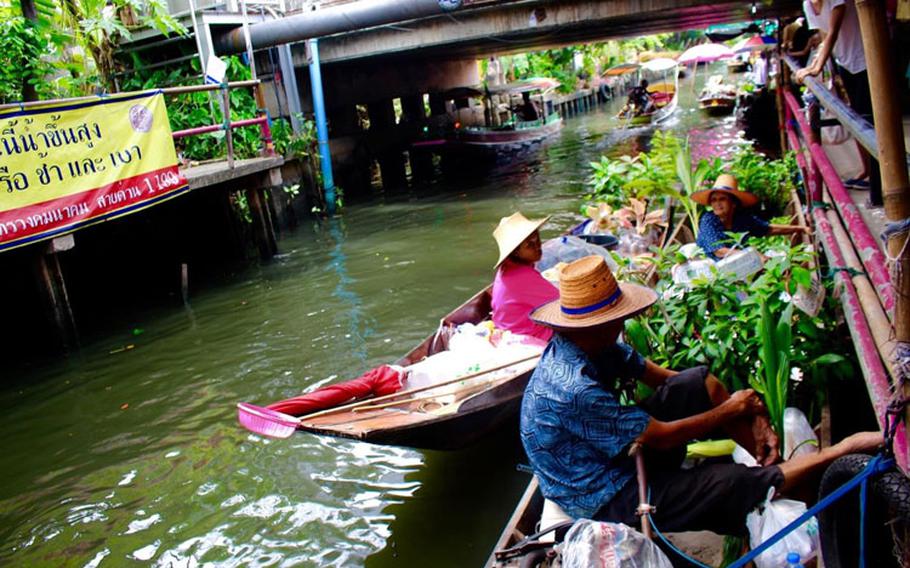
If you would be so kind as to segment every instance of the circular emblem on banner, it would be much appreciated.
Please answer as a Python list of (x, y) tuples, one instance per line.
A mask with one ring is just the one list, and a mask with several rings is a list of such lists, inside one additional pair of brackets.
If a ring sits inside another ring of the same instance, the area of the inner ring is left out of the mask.
[(151, 111), (143, 105), (133, 105), (129, 111), (129, 117), (131, 125), (136, 132), (148, 132), (151, 128), (153, 120), (153, 116)]
[(461, 6), (463, 0), (437, 0), (438, 4), (442, 10), (447, 11), (455, 10)]

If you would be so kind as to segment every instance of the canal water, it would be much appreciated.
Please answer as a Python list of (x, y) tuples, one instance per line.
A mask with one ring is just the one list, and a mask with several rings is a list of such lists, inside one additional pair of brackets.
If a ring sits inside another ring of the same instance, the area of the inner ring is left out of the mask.
[[(33, 566), (424, 566), (477, 566), (483, 563), (529, 478), (515, 467), (524, 460), (512, 431), (460, 452), (427, 452), (300, 434), (286, 440), (268, 440), (247, 433), (235, 421), (238, 400), (263, 404), (357, 374), (398, 357), (434, 330), (439, 319), (491, 280), (497, 254), (491, 232), (500, 218), (518, 209), (532, 217), (553, 215), (542, 236), (554, 236), (581, 219), (577, 213), (591, 162), (603, 154), (627, 154), (646, 149), (652, 129), (618, 130), (609, 106), (567, 120), (563, 131), (528, 164), (475, 181), (441, 182), (349, 206), (333, 220), (308, 222), (280, 241), (281, 254), (271, 262), (250, 268), (191, 297), (189, 305), (133, 314), (69, 359), (53, 361), (0, 381), (3, 443), (0, 455), (0, 565)], [(666, 128), (691, 135), (698, 153), (717, 152), (740, 136), (732, 118), (708, 119), (695, 110), (691, 86), (683, 83), (681, 108)]]

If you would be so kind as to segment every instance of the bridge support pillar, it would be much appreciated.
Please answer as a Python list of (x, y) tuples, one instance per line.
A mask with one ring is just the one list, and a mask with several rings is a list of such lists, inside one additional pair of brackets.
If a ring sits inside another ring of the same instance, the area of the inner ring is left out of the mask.
[[(254, 237), (262, 259), (267, 260), (272, 258), (278, 251), (276, 237), (270, 209), (266, 202), (267, 197), (262, 187), (254, 187), (245, 190), (247, 201), (252, 219)], [(281, 183), (280, 170), (274, 170), (278, 174), (277, 183), (269, 185), (277, 185)]]
[(383, 187), (387, 189), (406, 185), (406, 172), (403, 153), (401, 149), (400, 139), (396, 130), (394, 107), (391, 98), (380, 101), (368, 103), (367, 107), (370, 121), (370, 139), (372, 150), (372, 154), (376, 156), (379, 163)]
[[(423, 96), (418, 94), (401, 98), (402, 109), (403, 113), (401, 125), (407, 140), (414, 140), (426, 122), (426, 114), (424, 106)], [(428, 152), (414, 152), (409, 149), (408, 153), (412, 175), (417, 180), (427, 180), (432, 177), (433, 171), (432, 155)]]

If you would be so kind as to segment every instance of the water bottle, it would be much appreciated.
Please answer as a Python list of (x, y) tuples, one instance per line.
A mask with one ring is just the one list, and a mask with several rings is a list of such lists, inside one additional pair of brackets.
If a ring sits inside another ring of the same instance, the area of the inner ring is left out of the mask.
[(787, 554), (786, 563), (786, 568), (803, 568), (803, 566), (800, 562), (800, 558), (799, 553), (795, 552), (791, 552)]

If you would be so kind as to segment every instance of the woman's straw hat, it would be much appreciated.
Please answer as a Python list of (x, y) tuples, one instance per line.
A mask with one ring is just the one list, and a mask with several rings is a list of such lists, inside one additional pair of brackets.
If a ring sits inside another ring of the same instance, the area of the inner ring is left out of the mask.
[(519, 211), (501, 219), (497, 228), (493, 231), (493, 235), (499, 247), (499, 258), (497, 262), (493, 267), (496, 268), (526, 239), (548, 221), (549, 216), (542, 219), (530, 220), (525, 217)]
[(560, 293), (559, 299), (541, 306), (532, 312), (530, 317), (533, 321), (553, 328), (574, 329), (591, 327), (632, 317), (652, 305), (657, 300), (657, 294), (647, 287), (628, 283), (618, 283), (602, 256), (592, 255), (577, 260), (564, 267), (560, 275), (559, 287)]
[(711, 189), (701, 190), (696, 192), (691, 195), (691, 199), (696, 202), (703, 205), (709, 205), (710, 195), (716, 191), (722, 191), (735, 198), (742, 207), (751, 207), (755, 205), (759, 202), (759, 198), (755, 195), (749, 192), (739, 190), (737, 181), (735, 177), (729, 174), (720, 174)]

